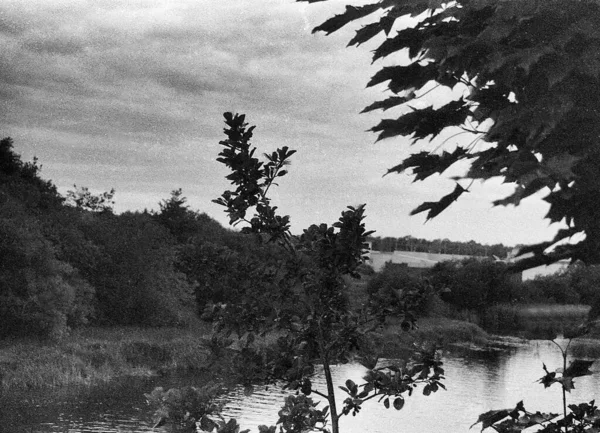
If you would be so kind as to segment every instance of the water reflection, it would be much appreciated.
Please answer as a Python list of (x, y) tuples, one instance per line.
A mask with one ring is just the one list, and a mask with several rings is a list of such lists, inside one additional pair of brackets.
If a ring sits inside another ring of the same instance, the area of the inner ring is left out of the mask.
[[(560, 351), (549, 342), (535, 340), (529, 344), (501, 351), (488, 352), (463, 350), (444, 357), (447, 391), (442, 390), (428, 397), (418, 393), (407, 399), (404, 409), (399, 412), (372, 401), (365, 404), (365, 409), (355, 417), (347, 416), (340, 421), (344, 432), (394, 432), (417, 433), (466, 432), (481, 412), (493, 409), (512, 407), (522, 398), (528, 410), (561, 411), (561, 391), (557, 385), (545, 390), (536, 380), (543, 375), (542, 362), (552, 369), (562, 366)], [(127, 432), (136, 433), (152, 431), (152, 410), (146, 405), (143, 394), (158, 386), (168, 387), (200, 384), (203, 378), (189, 377), (129, 379), (106, 387), (71, 389), (52, 394), (26, 394), (0, 398), (0, 431), (37, 433), (46, 432)], [(276, 388), (258, 390), (249, 398), (240, 390), (233, 392), (226, 407), (226, 416), (237, 417), (243, 427), (255, 430), (259, 424), (274, 424), (285, 393)], [(576, 387), (568, 398), (572, 402), (588, 401), (597, 397), (600, 386), (600, 375), (576, 378)], [(358, 365), (344, 365), (333, 369), (334, 377), (341, 385), (347, 378), (359, 382), (366, 369)], [(317, 387), (324, 388), (324, 379), (317, 377), (314, 381)]]

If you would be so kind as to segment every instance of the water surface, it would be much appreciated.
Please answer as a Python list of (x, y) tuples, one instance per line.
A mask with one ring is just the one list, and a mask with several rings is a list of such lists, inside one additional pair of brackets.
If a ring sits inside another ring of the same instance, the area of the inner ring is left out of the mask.
[[(353, 433), (364, 432), (380, 433), (399, 432), (414, 433), (467, 432), (480, 413), (493, 409), (514, 407), (519, 400), (523, 400), (527, 409), (560, 412), (562, 408), (561, 391), (557, 384), (547, 389), (535, 381), (543, 376), (542, 361), (552, 370), (562, 366), (561, 354), (551, 342), (533, 341), (527, 344), (499, 351), (482, 351), (464, 350), (444, 355), (447, 391), (441, 390), (427, 397), (418, 392), (408, 398), (402, 411), (387, 408), (373, 400), (365, 403), (364, 408), (356, 417), (348, 416), (341, 419), (341, 431)], [(0, 399), (0, 431), (38, 433), (46, 432), (91, 433), (137, 433), (155, 431), (167, 431), (160, 428), (153, 430), (152, 408), (147, 405), (143, 394), (152, 390), (156, 386), (170, 387), (188, 385), (201, 385), (202, 377), (130, 378), (116, 381), (110, 385), (91, 388), (83, 387), (62, 389), (58, 391), (5, 396)], [(240, 389), (231, 394), (225, 410), (225, 417), (236, 417), (242, 426), (256, 431), (259, 424), (276, 424), (278, 410), (286, 394), (275, 388), (260, 390), (247, 398)], [(600, 373), (575, 379), (575, 388), (568, 397), (572, 404), (599, 398), (600, 390)], [(340, 386), (347, 378), (359, 382), (365, 370), (361, 365), (345, 365), (334, 368), (334, 375)], [(324, 388), (324, 379), (318, 376), (314, 381), (316, 387)]]

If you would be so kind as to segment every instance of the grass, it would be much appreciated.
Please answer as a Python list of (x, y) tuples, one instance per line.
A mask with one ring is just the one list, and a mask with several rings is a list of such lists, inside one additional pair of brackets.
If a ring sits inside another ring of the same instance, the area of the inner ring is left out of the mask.
[(0, 375), (1, 383), (0, 392), (56, 387), (68, 385), (92, 384), (108, 381), (120, 376), (161, 374), (171, 371), (201, 369), (205, 364), (208, 353), (201, 339), (208, 333), (208, 328), (199, 324), (186, 329), (174, 328), (91, 328), (75, 333), (69, 338), (60, 342), (46, 342), (28, 339), (5, 341), (0, 345)]
[(490, 342), (490, 336), (478, 326), (472, 323), (440, 317), (426, 317), (418, 320), (417, 324), (419, 328), (406, 332), (401, 329), (400, 321), (396, 319), (389, 319), (389, 326), (383, 331), (382, 340), (382, 351), (381, 356), (389, 358), (403, 356), (412, 349), (413, 344), (433, 343), (441, 347), (446, 347), (458, 343), (470, 343), (481, 346), (485, 345)]
[(528, 338), (547, 338), (557, 334), (561, 334), (567, 329), (580, 323), (586, 319), (590, 307), (583, 305), (569, 305), (547, 304), (523, 305), (506, 305), (498, 305), (488, 309), (480, 318), (480, 322), (483, 328), (493, 333), (513, 335)]

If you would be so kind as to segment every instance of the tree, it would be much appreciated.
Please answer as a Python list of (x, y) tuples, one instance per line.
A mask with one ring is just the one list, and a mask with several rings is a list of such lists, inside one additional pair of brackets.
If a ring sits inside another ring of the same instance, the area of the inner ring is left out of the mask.
[(115, 192), (114, 188), (107, 192), (104, 192), (100, 194), (92, 194), (87, 187), (78, 187), (74, 185), (75, 190), (71, 190), (67, 191), (66, 202), (67, 204), (76, 208), (92, 212), (113, 212), (114, 201), (113, 199)]
[(95, 258), (95, 265), (88, 272), (90, 282), (96, 288), (98, 320), (107, 324), (144, 325), (150, 326), (179, 325), (188, 320), (192, 310), (192, 288), (186, 280), (184, 275), (176, 269), (177, 258), (177, 250), (174, 239), (167, 229), (155, 222), (149, 214), (128, 212), (118, 215), (108, 213), (94, 214), (83, 228), (86, 235), (99, 248)]
[[(469, 171), (457, 180), (455, 189), (436, 202), (426, 202), (414, 209), (411, 214), (426, 212), (428, 220), (437, 216), (468, 190), (473, 181), (497, 177), (515, 185), (514, 193), (504, 199), (495, 201), (494, 205), (518, 205), (525, 198), (544, 190), (550, 207), (546, 219), (567, 225), (549, 241), (522, 248), (520, 253), (535, 252), (534, 256), (518, 262), (522, 269), (567, 258), (588, 263), (600, 263), (600, 188), (598, 172), (600, 165), (600, 110), (600, 35), (597, 24), (600, 20), (600, 4), (595, 0), (546, 1), (496, 0), (420, 1), (383, 0), (359, 6), (348, 5), (344, 12), (329, 19), (314, 29), (328, 34), (367, 16), (372, 21), (357, 30), (349, 45), (361, 45), (381, 34), (385, 36), (373, 51), (373, 61), (388, 58), (395, 60), (395, 65), (381, 67), (369, 81), (368, 86), (385, 84), (391, 95), (366, 107), (363, 111), (384, 110), (400, 110), (399, 115), (381, 120), (372, 130), (378, 134), (378, 140), (399, 136), (411, 136), (413, 142), (436, 137), (443, 132), (474, 135), (469, 145), (415, 152), (387, 172), (400, 173), (411, 168), (416, 181), (444, 171), (459, 161), (468, 161)], [(421, 108), (411, 104), (436, 87), (448, 87), (456, 97), (435, 108), (431, 105)], [(397, 20), (409, 16), (415, 24), (411, 27), (398, 27)], [(584, 235), (582, 240), (568, 244), (558, 244), (577, 234)], [(313, 3), (321, 0), (298, 0)]]
[(9, 197), (0, 208), (0, 272), (0, 337), (11, 335), (34, 335), (57, 338), (62, 336), (68, 331), (69, 327), (87, 323), (88, 319), (92, 312), (94, 290), (70, 264), (57, 259), (54, 247), (42, 232), (40, 221), (28, 215), (23, 205)]
[[(441, 389), (444, 371), (433, 347), (416, 353), (416, 362), (378, 366), (377, 330), (388, 311), (376, 302), (354, 310), (348, 301), (345, 275), (358, 277), (358, 268), (362, 263), (367, 233), (364, 223), (365, 205), (347, 208), (333, 225), (322, 224), (309, 226), (300, 237), (291, 235), (289, 216), (280, 215), (277, 207), (273, 206), (267, 193), (286, 172), (285, 168), (295, 151), (285, 147), (265, 155), (265, 162), (255, 157), (256, 149), (250, 143), (254, 127), (248, 127), (244, 116), (225, 113), (227, 139), (220, 142), (223, 147), (218, 159), (232, 171), (227, 177), (235, 189), (226, 191), (215, 202), (225, 207), (231, 224), (243, 224), (242, 232), (254, 238), (260, 244), (272, 245), (279, 250), (276, 259), (264, 263), (248, 262), (247, 277), (262, 284), (243, 285), (228, 302), (208, 305), (207, 310), (220, 333), (213, 337), (210, 344), (221, 356), (217, 365), (227, 368), (223, 376), (243, 384), (250, 393), (255, 385), (284, 383), (284, 387), (297, 392), (285, 399), (278, 423), (284, 432), (327, 431), (330, 421), (332, 433), (339, 433), (339, 417), (358, 413), (366, 401), (377, 398), (388, 408), (402, 409), (405, 399), (421, 384), (426, 395)], [(172, 419), (199, 421), (204, 431), (235, 431), (238, 426), (234, 419), (221, 427), (210, 417), (215, 410), (207, 401), (206, 394), (212, 392), (202, 390), (156, 391), (148, 397), (161, 405), (160, 415)], [(348, 362), (355, 358), (369, 369), (361, 385), (348, 379), (341, 389), (347, 396), (339, 408), (331, 371), (333, 365)], [(414, 327), (414, 315), (409, 309), (415, 302), (411, 295), (410, 303), (398, 301), (394, 312), (405, 319), (407, 329)], [(327, 389), (317, 389), (311, 381), (316, 365), (322, 365)], [(276, 330), (277, 341), (275, 345), (257, 344), (257, 336)], [(324, 398), (326, 406), (320, 409), (314, 395)], [(260, 432), (275, 432), (275, 427), (260, 426)], [(223, 362), (223, 353), (228, 355), (229, 363)], [(189, 400), (199, 402), (190, 409)], [(233, 346), (231, 336), (238, 338)], [(184, 399), (177, 396), (192, 395)]]
[(186, 203), (187, 199), (183, 195), (181, 188), (171, 191), (170, 198), (159, 203), (160, 210), (155, 216), (156, 220), (167, 228), (179, 243), (185, 243), (195, 233), (197, 224), (196, 221), (196, 213), (190, 210)]

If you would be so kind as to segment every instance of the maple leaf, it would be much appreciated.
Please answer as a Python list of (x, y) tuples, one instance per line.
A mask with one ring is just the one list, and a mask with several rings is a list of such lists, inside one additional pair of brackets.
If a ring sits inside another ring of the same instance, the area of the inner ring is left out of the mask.
[(482, 431), (508, 416), (510, 412), (507, 408), (502, 410), (491, 410), (479, 415), (478, 419), (475, 423), (470, 426), (470, 428), (481, 422), (482, 426), (481, 431)]
[(564, 390), (568, 392), (572, 392), (570, 391), (575, 388), (573, 381), (573, 378), (568, 376), (563, 376), (563, 377), (555, 379), (554, 381), (561, 384)]
[(449, 126), (454, 126), (461, 125), (470, 112), (469, 108), (462, 99), (448, 103), (437, 110), (430, 107), (420, 110), (415, 110), (402, 116), (397, 119), (384, 119), (377, 125), (370, 130), (375, 132), (380, 131), (377, 141), (399, 135), (413, 135), (413, 142), (426, 137), (431, 136), (435, 137), (444, 129)]
[(380, 9), (392, 6), (393, 2), (390, 0), (385, 0), (380, 2), (357, 7), (358, 6), (347, 5), (345, 12), (334, 16), (313, 29), (312, 32), (322, 31), (328, 34), (333, 33), (352, 21), (365, 17)]
[(379, 59), (387, 56), (405, 48), (409, 48), (409, 57), (413, 59), (420, 50), (421, 50), (423, 42), (426, 36), (423, 31), (417, 28), (410, 27), (400, 31), (392, 38), (387, 38), (379, 47), (374, 50), (373, 58), (373, 62)]
[(549, 372), (544, 362), (543, 367), (543, 368), (546, 373), (547, 374), (542, 377), (537, 381), (543, 384), (545, 388), (549, 388), (552, 384), (556, 382), (556, 372)]
[(426, 222), (438, 215), (447, 208), (455, 201), (457, 200), (459, 196), (468, 191), (459, 184), (457, 182), (455, 189), (449, 194), (443, 197), (437, 202), (425, 202), (413, 210), (409, 215), (413, 215), (429, 210), (427, 217)]
[(571, 362), (567, 368), (563, 373), (563, 376), (567, 376), (571, 378), (594, 374), (589, 369), (595, 361), (594, 361), (576, 359)]
[(414, 99), (415, 95), (413, 91), (410, 91), (407, 96), (393, 96), (381, 101), (377, 101), (363, 109), (360, 113), (364, 113), (378, 109), (385, 111), (396, 106), (401, 105), (413, 99)]
[(359, 46), (363, 43), (368, 41), (379, 34), (384, 29), (380, 21), (379, 22), (371, 23), (367, 25), (356, 31), (356, 35), (349, 41), (348, 46), (352, 46), (354, 45)]
[(434, 65), (429, 65), (423, 66), (417, 63), (413, 63), (407, 66), (389, 66), (383, 68), (375, 74), (367, 84), (367, 87), (371, 87), (389, 80), (388, 88), (395, 94), (410, 88), (420, 88), (437, 77), (438, 73), (438, 68)]
[(393, 172), (401, 173), (407, 169), (412, 167), (415, 175), (415, 181), (423, 180), (435, 173), (441, 173), (453, 164), (463, 158), (467, 153), (467, 149), (458, 146), (452, 153), (445, 151), (440, 155), (430, 153), (425, 151), (412, 155), (404, 160), (401, 164), (389, 169), (386, 175)]

